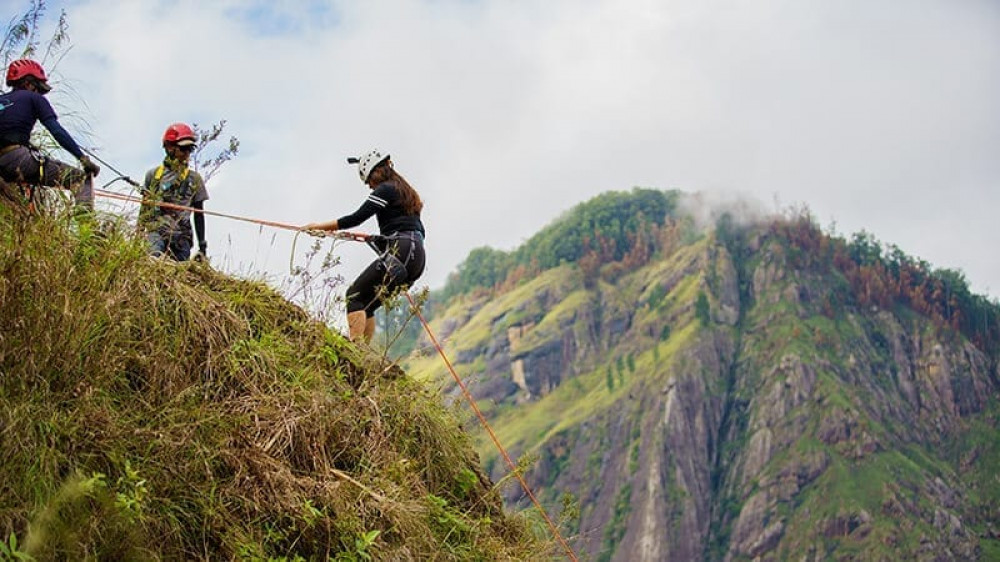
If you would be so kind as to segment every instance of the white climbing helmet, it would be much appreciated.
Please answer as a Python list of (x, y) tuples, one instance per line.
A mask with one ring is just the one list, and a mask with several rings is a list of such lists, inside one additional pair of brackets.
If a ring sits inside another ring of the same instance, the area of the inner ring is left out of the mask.
[(359, 158), (348, 158), (348, 163), (358, 164), (359, 170), (359, 175), (362, 181), (366, 183), (371, 173), (377, 165), (390, 158), (389, 154), (383, 154), (377, 149), (373, 149)]

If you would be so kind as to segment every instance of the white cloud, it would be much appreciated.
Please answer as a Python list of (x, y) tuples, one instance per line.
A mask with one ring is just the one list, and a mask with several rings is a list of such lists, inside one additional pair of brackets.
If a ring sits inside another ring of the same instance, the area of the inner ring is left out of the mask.
[[(994, 2), (657, 1), (653, 0), (473, 1), (447, 0), (304, 3), (74, 0), (68, 6), (74, 49), (61, 67), (88, 102), (102, 154), (137, 177), (160, 158), (159, 136), (167, 123), (180, 120), (207, 123), (225, 117), (244, 150), (211, 184), (211, 208), (290, 223), (329, 219), (354, 210), (366, 192), (343, 158), (376, 145), (392, 153), (398, 168), (424, 196), (430, 256), (425, 282), (437, 288), (471, 248), (485, 244), (511, 249), (570, 206), (603, 191), (638, 185), (722, 193), (739, 192), (766, 202), (807, 203), (823, 224), (835, 219), (842, 233), (865, 229), (938, 266), (964, 269), (976, 289), (1000, 293), (1000, 265), (991, 218), (1000, 198), (1000, 72), (1000, 5)], [(229, 252), (229, 262), (283, 273), (291, 238), (224, 221), (208, 221), (214, 253)], [(370, 260), (366, 249), (356, 247), (345, 254), (349, 278)]]

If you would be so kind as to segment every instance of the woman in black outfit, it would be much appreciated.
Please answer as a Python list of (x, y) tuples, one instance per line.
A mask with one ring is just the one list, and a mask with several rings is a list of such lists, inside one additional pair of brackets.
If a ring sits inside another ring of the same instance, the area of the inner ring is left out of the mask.
[(401, 175), (396, 172), (388, 154), (383, 155), (376, 149), (359, 158), (349, 158), (348, 163), (358, 163), (360, 178), (372, 191), (358, 210), (351, 214), (329, 222), (307, 224), (305, 230), (333, 231), (355, 227), (374, 215), (377, 219), (381, 236), (374, 241), (380, 256), (361, 273), (347, 291), (347, 315), (350, 340), (370, 342), (375, 330), (374, 312), (383, 304), (381, 300), (393, 294), (398, 288), (411, 285), (422, 275), (426, 263), (423, 243), (425, 232), (420, 216), (423, 205), (418, 194)]

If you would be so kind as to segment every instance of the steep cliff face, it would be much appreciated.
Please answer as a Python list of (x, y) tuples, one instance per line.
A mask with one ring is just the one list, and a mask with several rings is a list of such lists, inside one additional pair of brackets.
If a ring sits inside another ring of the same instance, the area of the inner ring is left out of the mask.
[[(974, 498), (964, 497), (962, 471), (949, 447), (972, 420), (987, 419), (995, 436), (996, 424), (986, 412), (996, 398), (998, 376), (990, 359), (955, 332), (939, 330), (910, 311), (848, 308), (827, 315), (820, 311), (823, 294), (847, 290), (840, 278), (793, 269), (785, 259), (784, 246), (761, 237), (751, 243), (760, 248), (747, 269), (752, 275), (749, 304), (741, 326), (742, 344), (733, 387), (734, 407), (723, 440), (746, 445), (720, 457), (720, 502), (739, 507), (717, 517), (727, 557), (804, 556), (808, 559), (858, 555), (893, 557), (903, 553), (916, 558), (971, 559), (981, 555)], [(995, 466), (979, 466), (977, 470), (995, 470)]]
[[(462, 373), (470, 377), (503, 443), (516, 453), (538, 455), (528, 478), (553, 509), (566, 491), (578, 497), (581, 512), (572, 525), (577, 549), (593, 560), (798, 559), (862, 558), (977, 559), (997, 554), (998, 446), (997, 363), (956, 331), (941, 327), (906, 306), (880, 308), (850, 304), (848, 282), (835, 272), (800, 267), (790, 258), (786, 242), (763, 227), (725, 244), (708, 235), (669, 251), (627, 274), (608, 268), (590, 279), (574, 263), (552, 269), (506, 293), (457, 298), (433, 320), (449, 334), (446, 347)], [(438, 375), (430, 359), (412, 359), (410, 369), (431, 378)], [(495, 478), (504, 473), (488, 443), (479, 448)], [(512, 488), (507, 501), (522, 501)]]

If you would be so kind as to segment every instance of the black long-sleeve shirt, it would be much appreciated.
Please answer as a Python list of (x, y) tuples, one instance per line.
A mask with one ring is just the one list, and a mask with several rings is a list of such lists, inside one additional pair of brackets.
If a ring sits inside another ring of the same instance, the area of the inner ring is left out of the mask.
[(426, 231), (418, 214), (407, 214), (403, 209), (398, 192), (394, 184), (390, 182), (384, 182), (375, 187), (358, 210), (351, 214), (337, 219), (337, 226), (341, 229), (351, 228), (359, 225), (374, 215), (376, 216), (381, 234), (386, 236), (403, 231), (419, 231), (423, 237)]
[(73, 138), (59, 123), (55, 112), (45, 97), (38, 93), (23, 89), (16, 89), (0, 95), (0, 146), (13, 144), (28, 145), (33, 127), (38, 120), (46, 127), (60, 146), (77, 158), (83, 157), (83, 152)]

